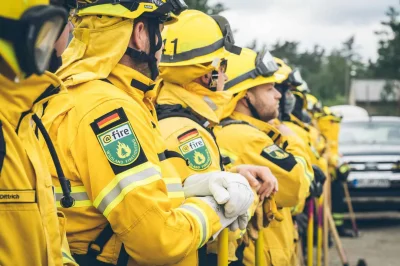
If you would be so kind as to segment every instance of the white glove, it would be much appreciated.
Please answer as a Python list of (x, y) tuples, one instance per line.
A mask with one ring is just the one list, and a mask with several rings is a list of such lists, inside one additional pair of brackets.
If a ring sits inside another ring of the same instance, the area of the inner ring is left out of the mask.
[(220, 171), (222, 172), (216, 172), (201, 174), (196, 174), (189, 177), (184, 182), (183, 187), (186, 198), (196, 196), (213, 196), (218, 204), (224, 204), (224, 213), (227, 218), (236, 217), (247, 214), (247, 211), (250, 207), (254, 199), (254, 195), (247, 180), (240, 174)]
[(221, 231), (225, 228), (229, 226), (229, 228), (231, 228), (230, 225), (234, 223), (234, 221), (236, 221), (238, 217), (234, 217), (230, 218), (225, 217), (223, 207), (219, 205), (218, 204), (212, 196), (208, 196), (204, 197), (196, 197), (196, 198), (201, 200), (206, 203), (216, 212), (219, 217), (220, 222), (222, 226), (220, 230), (212, 236), (211, 242), (212, 241), (214, 241), (218, 236)]
[(239, 229), (242, 230), (246, 229), (248, 223), (251, 217), (250, 216), (248, 212), (245, 213), (247, 214), (240, 215), (233, 223), (229, 225), (229, 230), (234, 232), (235, 231)]

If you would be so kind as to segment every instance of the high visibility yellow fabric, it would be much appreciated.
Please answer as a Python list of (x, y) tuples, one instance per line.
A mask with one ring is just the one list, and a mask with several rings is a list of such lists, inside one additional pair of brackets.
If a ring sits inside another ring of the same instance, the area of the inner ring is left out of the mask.
[[(50, 131), (52, 139), (56, 142), (65, 174), (71, 181), (73, 191), (81, 203), (64, 211), (69, 220), (67, 234), (73, 254), (86, 254), (88, 243), (94, 240), (107, 223), (110, 223), (115, 234), (105, 246), (103, 252), (97, 259), (109, 263), (116, 264), (122, 241), (130, 257), (129, 265), (152, 265), (161, 264), (166, 265), (175, 264), (188, 265), (196, 260), (196, 250), (203, 245), (221, 226), (217, 214), (207, 205), (201, 201), (193, 198), (184, 200), (182, 192), (180, 196), (175, 193), (180, 177), (169, 160), (160, 161), (158, 155), (167, 149), (159, 131), (153, 105), (138, 88), (130, 86), (133, 80), (142, 85), (151, 86), (151, 80), (138, 72), (123, 65), (116, 65), (108, 77), (109, 83), (95, 80), (75, 86), (69, 87), (72, 107), (67, 114), (62, 114), (54, 120)], [(130, 164), (125, 171), (115, 173), (90, 125), (98, 118), (122, 107), (138, 141), (145, 157)], [(46, 109), (46, 114), (58, 113), (59, 104), (53, 101)], [(173, 201), (167, 197), (172, 195)], [(192, 261), (187, 263), (188, 257)]]
[[(0, 187), (0, 194), (4, 197), (8, 198), (7, 202), (0, 201), (0, 215), (1, 219), (0, 238), (0, 265), (63, 265), (62, 253), (63, 229), (60, 223), (64, 224), (62, 217), (58, 217), (54, 199), (52, 181), (43, 152), (34, 132), (35, 124), (32, 120), (32, 114), (42, 112), (44, 103), (54, 96), (43, 94), (51, 86), (58, 87), (60, 84), (58, 79), (48, 72), (41, 76), (32, 75), (27, 79), (17, 84), (0, 75), (1, 92), (0, 103), (0, 119), (6, 147), (4, 163), (1, 170)], [(75, 264), (66, 262), (65, 266)], [(64, 242), (64, 247), (68, 246)]]
[(181, 104), (185, 108), (189, 107), (201, 117), (205, 118), (213, 125), (218, 124), (221, 116), (224, 111), (224, 108), (231, 98), (231, 94), (225, 91), (221, 92), (214, 92), (206, 88), (195, 82), (180, 86), (166, 81), (164, 81), (159, 93), (157, 100), (157, 104)]
[(325, 115), (317, 117), (317, 121), (319, 129), (321, 133), (325, 138), (327, 142), (326, 144), (329, 155), (328, 164), (334, 168), (338, 167), (339, 153), (339, 149), (338, 145), (340, 128), (340, 118), (334, 115)]
[[(183, 182), (190, 175), (203, 172), (221, 171), (219, 150), (213, 137), (210, 132), (200, 125), (189, 118), (181, 117), (170, 117), (159, 121), (161, 133), (166, 143), (168, 150), (172, 150), (184, 155), (180, 149), (184, 144), (193, 140), (201, 138), (208, 152), (210, 159), (210, 164), (200, 169), (196, 169), (188, 167), (178, 169)], [(160, 94), (157, 100), (157, 104), (183, 104), (184, 106), (196, 111), (200, 117), (205, 118), (204, 116), (212, 117), (214, 124), (218, 120), (212, 110), (205, 101), (198, 100), (200, 98), (196, 93), (196, 88), (202, 87), (196, 83), (190, 83), (190, 90), (186, 90), (182, 87), (166, 82), (164, 82), (164, 85), (161, 89)], [(185, 133), (194, 129), (198, 132), (195, 133), (190, 137), (180, 141), (178, 137)], [(194, 97), (187, 97), (192, 95)]]
[[(269, 227), (263, 230), (265, 245), (264, 249), (266, 257), (272, 257), (272, 262), (290, 261), (290, 254), (293, 249), (293, 224), (290, 213), (290, 208), (304, 201), (308, 194), (310, 183), (313, 177), (312, 169), (305, 150), (305, 145), (295, 136), (282, 136), (276, 128), (269, 124), (237, 112), (233, 112), (230, 118), (239, 121), (243, 121), (251, 124), (233, 124), (225, 127), (217, 126), (214, 130), (218, 144), (221, 149), (222, 154), (230, 157), (234, 165), (245, 164), (251, 164), (265, 166), (269, 167), (273, 173), (277, 178), (279, 186), (279, 192), (275, 195), (275, 199), (278, 206), (282, 208), (281, 213), (284, 217), (284, 221), (280, 223), (275, 221), (272, 222)], [(274, 145), (278, 145), (282, 150), (285, 146), (284, 154), (289, 154), (287, 158), (273, 161), (269, 158), (262, 156), (263, 152)], [(246, 265), (254, 265), (254, 249), (245, 251), (245, 257)], [(274, 265), (286, 265), (277, 263)]]
[[(120, 18), (103, 16), (87, 16), (83, 17), (76, 17), (74, 21), (74, 29), (73, 33), (74, 37), (65, 51), (62, 56), (63, 64), (56, 73), (64, 82), (67, 87), (83, 83), (92, 80), (101, 79), (105, 79), (120, 60), (126, 51), (133, 28), (133, 21)], [(113, 41), (111, 46), (110, 41)]]

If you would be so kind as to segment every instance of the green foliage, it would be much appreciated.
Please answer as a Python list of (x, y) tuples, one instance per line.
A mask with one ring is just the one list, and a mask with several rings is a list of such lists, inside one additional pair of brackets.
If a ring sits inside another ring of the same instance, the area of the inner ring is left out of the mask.
[(374, 33), (380, 37), (379, 43), (378, 54), (379, 55), (377, 60), (375, 63), (371, 63), (370, 69), (376, 78), (394, 79), (400, 79), (400, 20), (399, 22), (400, 11), (394, 7), (389, 7), (386, 13), (387, 20), (381, 22), (383, 29)]
[(218, 14), (223, 11), (226, 10), (225, 6), (221, 3), (217, 3), (213, 5), (209, 5), (208, 0), (187, 0), (185, 1), (190, 9), (194, 9), (199, 10), (210, 15), (214, 15)]

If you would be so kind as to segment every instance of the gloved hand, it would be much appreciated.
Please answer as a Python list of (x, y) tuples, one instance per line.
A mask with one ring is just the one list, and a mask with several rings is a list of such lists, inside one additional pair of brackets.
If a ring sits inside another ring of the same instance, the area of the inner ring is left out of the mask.
[(245, 219), (246, 221), (247, 211), (250, 207), (254, 199), (254, 195), (247, 180), (242, 175), (228, 172), (211, 172), (213, 173), (197, 174), (191, 176), (186, 179), (183, 185), (184, 193), (186, 198), (197, 196), (213, 196), (218, 204), (224, 205), (224, 213), (227, 218), (243, 216), (239, 221), (243, 224)]
[(351, 170), (350, 166), (346, 163), (344, 163), (338, 167), (336, 171), (336, 175), (338, 180), (344, 182), (346, 182), (348, 178), (349, 174)]
[[(201, 200), (210, 206), (217, 214), (219, 218), (220, 222), (222, 226), (220, 230), (216, 233), (213, 235), (211, 240), (215, 240), (223, 229), (230, 226), (233, 222), (237, 220), (238, 219), (237, 215), (236, 217), (227, 218), (224, 214), (224, 210), (222, 206), (217, 203), (215, 199), (211, 196), (207, 196), (203, 197), (196, 197), (196, 198)], [(245, 228), (247, 224), (247, 220), (244, 226), (244, 228)]]
[(326, 178), (325, 174), (323, 172), (318, 166), (314, 165), (312, 165), (312, 166), (314, 173), (314, 179), (311, 183), (310, 188), (310, 196), (313, 197), (318, 198), (322, 195), (323, 191), (323, 186), (325, 182)]
[[(247, 234), (246, 238), (253, 240), (258, 240), (258, 235), (261, 230), (266, 227), (274, 220), (281, 222), (283, 218), (282, 214), (278, 211), (275, 200), (273, 195), (272, 195), (259, 204), (255, 211), (255, 212), (249, 223), (247, 227)], [(247, 240), (245, 240), (245, 244), (247, 245)]]

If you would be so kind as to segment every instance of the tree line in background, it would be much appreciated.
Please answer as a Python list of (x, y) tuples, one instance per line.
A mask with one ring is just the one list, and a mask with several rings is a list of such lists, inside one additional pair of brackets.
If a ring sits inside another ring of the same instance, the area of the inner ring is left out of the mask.
[[(284, 59), (289, 65), (301, 69), (302, 76), (306, 80), (314, 95), (321, 99), (325, 105), (346, 104), (348, 98), (351, 79), (356, 78), (386, 79), (386, 84), (380, 98), (384, 101), (395, 95), (395, 91), (400, 89), (393, 80), (400, 80), (400, 5), (397, 7), (390, 6), (385, 13), (386, 19), (381, 22), (382, 28), (374, 32), (378, 39), (378, 59), (374, 62), (369, 59), (368, 63), (364, 63), (355, 45), (355, 36), (351, 36), (346, 40), (343, 41), (341, 47), (328, 52), (322, 46), (316, 45), (312, 49), (304, 51), (300, 51), (300, 41), (279, 41), (267, 47), (274, 56)], [(221, 3), (209, 4), (207, 0), (185, 0), (190, 8), (200, 10), (209, 14), (218, 14), (228, 8)], [(258, 51), (267, 45), (261, 44), (255, 40), (247, 46)]]

